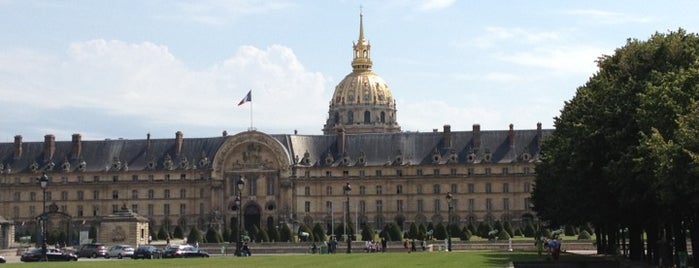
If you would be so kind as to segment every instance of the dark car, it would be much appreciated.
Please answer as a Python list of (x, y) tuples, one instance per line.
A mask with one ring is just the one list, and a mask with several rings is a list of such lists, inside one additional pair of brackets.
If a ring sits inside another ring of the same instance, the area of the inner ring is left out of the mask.
[(6, 260), (4, 256), (0, 256), (0, 263), (6, 263)]
[(80, 249), (77, 252), (78, 257), (86, 257), (91, 258), (102, 257), (106, 257), (108, 248), (104, 245), (99, 243), (89, 243), (91, 244), (86, 244), (82, 245)]
[(191, 245), (171, 245), (167, 246), (163, 252), (163, 258), (178, 258), (199, 257), (209, 257), (209, 254), (207, 252), (199, 250), (199, 249)]
[(137, 248), (134, 252), (132, 258), (135, 259), (160, 259), (162, 256), (162, 251), (155, 246), (151, 245), (142, 245), (137, 247)]
[[(72, 253), (67, 252), (63, 252), (57, 249), (47, 249), (46, 256), (47, 261), (78, 261), (78, 256)], [(42, 261), (42, 248), (31, 248), (21, 255), (20, 260), (24, 262), (31, 262)]]

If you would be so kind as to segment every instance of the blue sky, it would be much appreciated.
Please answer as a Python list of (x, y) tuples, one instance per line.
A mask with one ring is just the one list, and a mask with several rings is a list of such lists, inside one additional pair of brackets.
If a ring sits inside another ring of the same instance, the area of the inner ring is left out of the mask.
[(45, 134), (54, 134), (58, 140), (70, 140), (71, 133), (81, 133), (84, 139), (144, 139), (149, 132), (155, 138), (174, 138), (176, 131), (183, 131), (185, 138), (219, 136), (225, 130), (232, 134), (246, 130), (250, 124), (250, 105), (236, 106), (249, 90), (253, 90), (253, 123), (258, 130), (273, 134), (319, 134), (327, 116), (329, 100), (337, 83), (351, 71), (352, 43), (358, 36), (360, 6), (363, 7), (365, 35), (372, 45), (373, 70), (387, 82), (397, 102), (398, 121), (404, 131), (431, 131), (449, 123), (454, 131), (469, 130), (476, 122), (485, 130), (507, 129), (511, 122), (516, 129), (533, 129), (539, 121), (545, 128), (553, 128), (553, 120), (563, 106), (596, 71), (595, 59), (624, 45), (628, 38), (646, 39), (656, 32), (666, 32), (683, 28), (690, 32), (699, 32), (699, 21), (694, 13), (699, 9), (696, 1), (459, 1), (452, 0), (372, 1), (203, 0), (199, 1), (158, 0), (140, 1), (38, 1), (0, 0), (0, 142), (12, 142), (14, 135), (22, 135), (25, 141), (41, 141)]

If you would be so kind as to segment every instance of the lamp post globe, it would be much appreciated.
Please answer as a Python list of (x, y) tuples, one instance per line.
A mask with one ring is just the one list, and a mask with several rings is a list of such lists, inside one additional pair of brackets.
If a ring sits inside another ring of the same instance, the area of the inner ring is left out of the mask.
[[(344, 193), (346, 197), (346, 215), (347, 213), (345, 227), (346, 225), (346, 230), (352, 230), (349, 228), (350, 218), (350, 206), (349, 195), (351, 191), (351, 187), (349, 182), (348, 181), (344, 187), (343, 186)], [(350, 234), (346, 232), (347, 242), (347, 254), (351, 253), (351, 242), (352, 238), (351, 234)]]
[(237, 195), (235, 199), (235, 204), (238, 211), (238, 215), (237, 219), (238, 223), (237, 230), (238, 228), (236, 243), (236, 249), (235, 256), (243, 256), (241, 251), (242, 247), (242, 228), (243, 230), (242, 223), (242, 192), (244, 188), (245, 182), (242, 176), (236, 183), (237, 190)]
[(46, 173), (42, 173), (44, 174), (38, 179), (41, 187), (43, 196), (42, 203), (42, 213), (40, 218), (41, 220), (41, 245), (42, 261), (47, 261), (47, 246), (46, 235), (47, 237), (46, 222), (47, 219), (46, 214), (46, 190), (48, 186), (49, 179)]
[(453, 205), (452, 200), (453, 196), (449, 191), (446, 196), (448, 207), (448, 214), (447, 235), (447, 251), (450, 252), (452, 251), (451, 229), (452, 221)]

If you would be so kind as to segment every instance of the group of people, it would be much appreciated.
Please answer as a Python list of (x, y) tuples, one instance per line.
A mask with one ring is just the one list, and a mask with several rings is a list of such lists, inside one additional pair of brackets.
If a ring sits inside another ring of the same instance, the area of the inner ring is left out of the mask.
[(556, 235), (550, 239), (547, 239), (543, 237), (539, 237), (535, 242), (535, 245), (537, 249), (538, 255), (541, 257), (543, 250), (547, 250), (550, 254), (553, 260), (558, 260), (560, 256), (561, 250), (561, 246), (562, 242)]
[(365, 241), (365, 251), (369, 253), (382, 252), (386, 252), (387, 242), (385, 238), (382, 238), (380, 242), (381, 243), (371, 240), (373, 241)]

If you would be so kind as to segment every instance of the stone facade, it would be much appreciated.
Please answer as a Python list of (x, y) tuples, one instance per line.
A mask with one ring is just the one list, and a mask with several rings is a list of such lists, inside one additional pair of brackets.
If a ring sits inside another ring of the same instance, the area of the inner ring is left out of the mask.
[(103, 243), (112, 244), (117, 244), (140, 245), (149, 243), (149, 226), (147, 218), (139, 216), (124, 206), (114, 214), (103, 217), (100, 221), (100, 225), (98, 229), (97, 240)]

